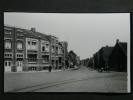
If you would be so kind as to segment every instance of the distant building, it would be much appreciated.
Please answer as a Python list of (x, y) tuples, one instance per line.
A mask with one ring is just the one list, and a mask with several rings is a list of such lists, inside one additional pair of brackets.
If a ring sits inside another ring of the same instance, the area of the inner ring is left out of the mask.
[(91, 57), (89, 58), (88, 67), (93, 67), (93, 57)]
[(67, 51), (68, 43), (65, 41), (60, 41), (59, 44), (60, 46), (61, 44), (63, 55), (62, 63), (65, 69), (69, 67), (68, 60), (68, 49)]
[(127, 43), (125, 42), (119, 42), (119, 39), (117, 39), (115, 46), (112, 51), (109, 57), (109, 65), (111, 70), (122, 71), (127, 71)]
[(81, 57), (77, 56), (78, 55), (74, 53), (72, 49), (69, 53), (68, 51), (68, 57), (69, 57), (68, 61), (69, 63), (69, 67), (74, 68), (72, 67), (79, 66), (80, 66), (81, 61), (80, 63), (80, 58)]
[(97, 53), (93, 54), (93, 66), (91, 66), (95, 69), (98, 69), (99, 67), (99, 52), (95, 52)]
[(99, 50), (98, 54), (99, 52), (98, 57), (98, 67), (101, 68), (103, 67), (104, 69), (106, 65), (107, 67), (108, 63), (108, 58), (113, 49), (113, 47), (105, 46), (107, 47), (103, 47)]

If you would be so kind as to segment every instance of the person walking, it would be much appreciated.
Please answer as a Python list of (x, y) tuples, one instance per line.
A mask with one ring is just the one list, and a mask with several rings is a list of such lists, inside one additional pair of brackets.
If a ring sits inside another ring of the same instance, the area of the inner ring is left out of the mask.
[(50, 73), (52, 69), (52, 65), (50, 65), (49, 67), (49, 71)]

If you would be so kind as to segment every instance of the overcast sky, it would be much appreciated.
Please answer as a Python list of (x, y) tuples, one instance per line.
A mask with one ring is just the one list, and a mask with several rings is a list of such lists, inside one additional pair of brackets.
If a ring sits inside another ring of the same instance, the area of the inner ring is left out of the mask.
[(8, 13), (4, 13), (4, 24), (6, 24), (20, 27), (25, 29), (29, 29), (29, 31), (32, 27), (36, 28), (36, 31), (41, 32), (47, 34), (52, 34), (58, 37), (60, 42), (61, 41), (67, 41), (68, 43), (68, 51), (72, 50), (82, 59), (88, 58), (93, 56), (93, 54), (97, 52), (100, 48), (107, 45), (110, 46), (114, 46), (116, 42), (116, 39), (119, 39), (120, 42), (127, 42), (129, 46), (130, 40), (130, 14), (128, 13), (14, 13), (6, 12)]

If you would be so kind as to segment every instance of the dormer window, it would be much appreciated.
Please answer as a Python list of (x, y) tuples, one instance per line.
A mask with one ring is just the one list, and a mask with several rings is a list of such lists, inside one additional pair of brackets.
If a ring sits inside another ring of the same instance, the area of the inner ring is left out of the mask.
[(5, 34), (11, 34), (12, 29), (6, 28), (5, 29)]
[(23, 36), (23, 31), (19, 30), (17, 30), (17, 35), (19, 36)]

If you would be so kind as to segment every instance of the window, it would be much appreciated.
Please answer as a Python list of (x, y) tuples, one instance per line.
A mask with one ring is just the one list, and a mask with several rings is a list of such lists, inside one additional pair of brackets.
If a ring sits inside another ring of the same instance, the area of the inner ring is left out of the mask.
[(28, 41), (28, 49), (30, 49), (30, 41)]
[(34, 67), (30, 67), (29, 70), (32, 71), (36, 70), (38, 68)]
[(58, 49), (58, 53), (62, 53), (60, 51), (60, 46)]
[(4, 61), (5, 67), (11, 67), (11, 61), (5, 61), (5, 63)]
[(36, 50), (36, 42), (32, 42), (32, 48), (30, 49), (35, 50)]
[(28, 54), (28, 62), (37, 62), (37, 55), (35, 54)]
[(30, 45), (30, 41), (28, 41), (28, 45)]
[(7, 62), (5, 62), (5, 66), (7, 66)]
[(23, 53), (17, 53), (16, 56), (16, 58), (23, 58)]
[(46, 44), (46, 48), (48, 48), (49, 44)]
[(47, 55), (43, 55), (42, 58), (42, 63), (49, 62), (49, 56)]
[(41, 49), (42, 47), (41, 51), (44, 52), (48, 52), (49, 50), (49, 46), (48, 42), (42, 42), (41, 45)]
[(54, 53), (54, 46), (52, 46), (52, 53)]
[(45, 51), (45, 46), (42, 46), (42, 51)]
[(49, 44), (46, 44), (46, 51), (49, 51)]
[(5, 32), (5, 34), (11, 34), (11, 30), (10, 29), (6, 29)]
[(33, 42), (29, 41), (28, 42), (28, 50), (37, 50), (37, 42), (31, 41)]
[(58, 47), (56, 47), (56, 53), (58, 53)]
[(23, 32), (19, 31), (17, 31), (17, 35), (19, 36), (23, 36)]
[(9, 62), (9, 66), (11, 66), (11, 62)]
[(22, 50), (22, 42), (18, 42), (17, 45), (17, 49)]
[(4, 56), (6, 58), (12, 58), (12, 53), (5, 53)]
[(5, 49), (11, 49), (11, 41), (5, 41)]

